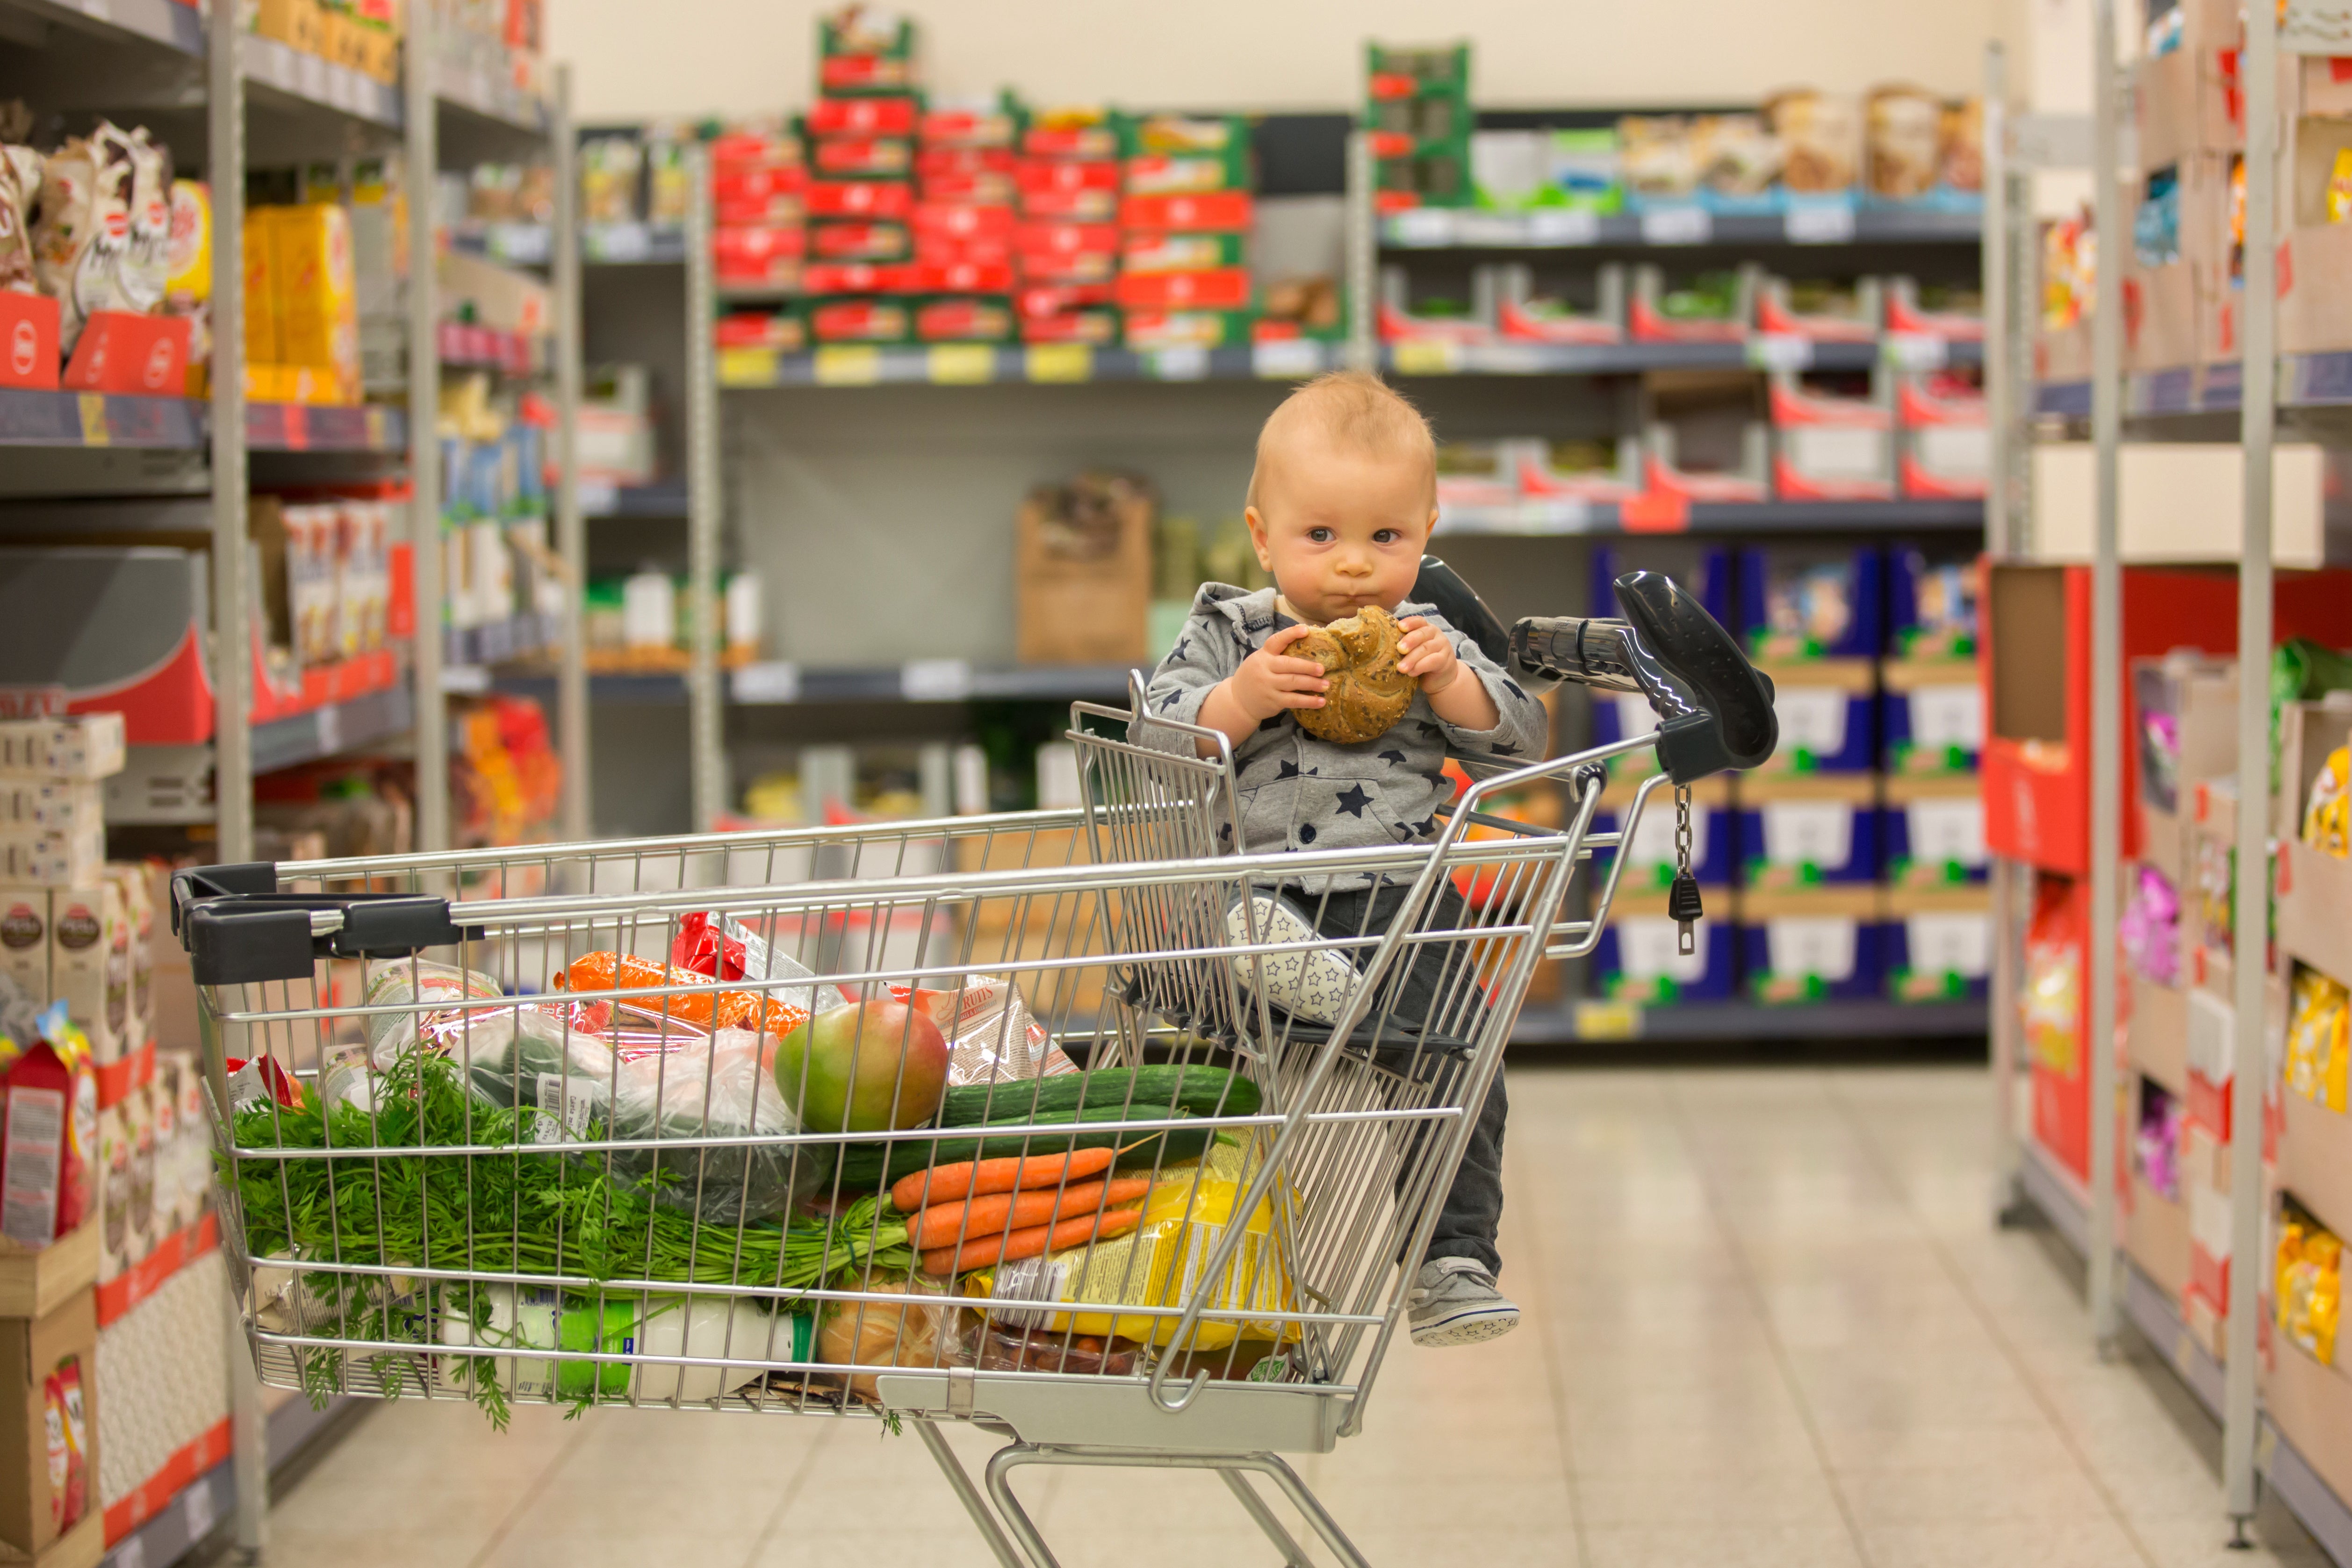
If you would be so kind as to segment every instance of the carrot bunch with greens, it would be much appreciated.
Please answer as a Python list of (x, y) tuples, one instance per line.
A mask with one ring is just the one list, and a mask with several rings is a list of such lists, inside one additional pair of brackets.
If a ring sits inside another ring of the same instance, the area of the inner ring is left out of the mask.
[(910, 1174), (893, 1185), (892, 1206), (908, 1215), (908, 1245), (919, 1250), (924, 1271), (942, 1275), (985, 1267), (1128, 1234), (1140, 1222), (1140, 1203), (1153, 1184), (1149, 1177), (1084, 1180), (1105, 1175), (1118, 1156), (1116, 1150), (1097, 1147), (1062, 1155), (957, 1162)]

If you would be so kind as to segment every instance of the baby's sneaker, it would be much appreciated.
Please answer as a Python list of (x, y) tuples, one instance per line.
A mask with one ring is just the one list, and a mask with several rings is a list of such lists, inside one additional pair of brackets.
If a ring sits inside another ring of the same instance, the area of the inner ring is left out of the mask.
[(1519, 1307), (1500, 1293), (1493, 1276), (1483, 1264), (1472, 1258), (1451, 1257), (1428, 1260), (1421, 1267), (1407, 1301), (1411, 1337), (1417, 1345), (1434, 1348), (1471, 1344), (1507, 1334), (1519, 1324)]

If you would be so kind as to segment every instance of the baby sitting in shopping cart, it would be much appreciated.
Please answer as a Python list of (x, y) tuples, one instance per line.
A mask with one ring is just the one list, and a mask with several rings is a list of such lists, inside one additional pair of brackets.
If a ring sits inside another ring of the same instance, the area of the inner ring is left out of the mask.
[[(1549, 730), (1546, 709), (1433, 606), (1409, 602), (1436, 517), (1434, 438), (1420, 411), (1373, 375), (1340, 371), (1303, 384), (1269, 416), (1259, 436), (1245, 517), (1258, 557), (1276, 586), (1254, 591), (1219, 583), (1202, 585), (1182, 632), (1148, 686), (1150, 716), (1220, 731), (1231, 742), (1245, 852), (1386, 847), (1431, 841), (1455, 785), (1444, 771), (1448, 749), (1525, 763), (1544, 756)], [(1496, 1286), (1506, 1098), (1498, 1074), (1479, 1113), (1408, 1300), (1412, 1338), (1423, 1346), (1459, 1345), (1496, 1337), (1516, 1328), (1519, 1310)], [(1311, 631), (1370, 607), (1393, 614), (1403, 635), (1397, 668), (1419, 680), (1408, 708), (1375, 738), (1353, 743), (1318, 738), (1294, 715), (1325, 707), (1331, 686), (1321, 664), (1287, 650)], [(1299, 879), (1309, 909), (1266, 900), (1262, 942), (1381, 934), (1391, 924), (1408, 889), (1386, 879)], [(1408, 1012), (1425, 1019), (1448, 979), (1446, 948), (1422, 947), (1401, 984)], [(1132, 738), (1143, 745), (1214, 754), (1214, 741), (1142, 724)], [(1423, 923), (1462, 928), (1460, 895), (1442, 881), (1439, 909)], [(1288, 984), (1313, 984), (1293, 964)]]

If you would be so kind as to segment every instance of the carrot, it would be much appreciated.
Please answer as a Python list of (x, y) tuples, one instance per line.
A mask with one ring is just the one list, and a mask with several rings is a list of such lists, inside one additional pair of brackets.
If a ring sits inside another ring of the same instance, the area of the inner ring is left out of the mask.
[(1064, 1179), (1096, 1176), (1110, 1167), (1119, 1152), (1108, 1148), (1089, 1148), (1066, 1155), (1001, 1158), (945, 1163), (905, 1176), (889, 1190), (893, 1207), (901, 1214), (912, 1214), (925, 1206), (977, 1194), (1005, 1193), (1025, 1188), (1058, 1185)]
[(961, 1247), (944, 1247), (921, 1253), (922, 1269), (935, 1275), (953, 1273), (1074, 1247), (1094, 1239), (1109, 1239), (1126, 1234), (1139, 1226), (1143, 1211), (1139, 1207), (1110, 1210), (1097, 1217), (1091, 1215), (1050, 1226), (1041, 1225), (967, 1241)]
[(909, 1245), (920, 1249), (949, 1246), (961, 1237), (979, 1237), (1093, 1213), (1098, 1208), (1129, 1203), (1147, 1195), (1152, 1184), (1148, 1176), (1074, 1184), (1066, 1188), (1039, 1188), (937, 1205), (922, 1210), (908, 1226)]

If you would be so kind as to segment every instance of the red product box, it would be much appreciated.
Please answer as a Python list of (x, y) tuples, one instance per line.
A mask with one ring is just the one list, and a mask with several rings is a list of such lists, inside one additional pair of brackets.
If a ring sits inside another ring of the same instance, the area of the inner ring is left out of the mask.
[(1016, 192), (1012, 176), (997, 170), (922, 175), (921, 182), (923, 201), (958, 205), (1008, 205), (1015, 199)]
[(921, 291), (921, 269), (909, 264), (814, 263), (804, 268), (802, 277), (803, 287), (809, 294), (897, 294)]
[(914, 244), (914, 258), (919, 264), (929, 267), (1001, 266), (1010, 268), (1014, 263), (1014, 251), (1009, 240), (982, 238), (964, 239), (923, 237)]
[(714, 201), (713, 209), (714, 227), (777, 227), (797, 226), (803, 218), (801, 198), (794, 195), (780, 195), (740, 201)]
[(962, 263), (943, 265), (921, 265), (915, 268), (921, 289), (927, 292), (995, 295), (1009, 294), (1014, 287), (1013, 271), (1009, 264), (988, 265)]
[(1129, 228), (1188, 231), (1231, 231), (1249, 229), (1254, 220), (1253, 197), (1247, 192), (1223, 192), (1201, 195), (1128, 197), (1120, 207), (1120, 221)]
[(999, 147), (926, 144), (916, 156), (916, 172), (926, 180), (954, 175), (970, 175), (990, 173), (1012, 175), (1020, 161), (1010, 149)]
[(806, 117), (806, 129), (812, 136), (907, 137), (914, 133), (918, 116), (917, 100), (911, 97), (877, 97), (847, 99), (822, 98), (811, 106)]
[(910, 85), (910, 63), (907, 57), (877, 54), (829, 55), (822, 59), (819, 72), (821, 91), (849, 93), (882, 90), (903, 91)]
[(1001, 109), (964, 108), (933, 108), (921, 114), (919, 134), (926, 146), (961, 150), (986, 150), (1010, 155), (1017, 127), (1013, 116)]
[(953, 299), (930, 301), (917, 309), (914, 332), (919, 341), (928, 342), (997, 342), (1009, 341), (1013, 337), (1014, 317), (1010, 308), (1001, 300)]
[(807, 212), (814, 217), (866, 217), (884, 219), (905, 219), (914, 208), (913, 187), (908, 183), (892, 181), (817, 181), (811, 184), (807, 196)]
[(1016, 308), (1024, 317), (1045, 318), (1066, 314), (1090, 307), (1109, 306), (1115, 302), (1116, 285), (1108, 281), (1090, 284), (1026, 287), (1020, 289), (1015, 298)]
[(1011, 241), (1016, 232), (1017, 221), (1013, 209), (1009, 205), (957, 205), (925, 202), (912, 208), (911, 222), (919, 239), (988, 239)]
[(1120, 171), (1116, 162), (1054, 162), (1031, 159), (1020, 162), (1016, 169), (1016, 181), (1024, 195), (1040, 192), (1071, 192), (1084, 190), (1116, 192), (1120, 188)]
[(712, 178), (712, 193), (714, 203), (750, 202), (778, 196), (797, 196), (805, 191), (808, 182), (807, 169), (796, 163), (759, 163), (715, 166)]
[(773, 349), (782, 352), (796, 352), (805, 345), (805, 328), (798, 317), (786, 313), (759, 310), (735, 312), (720, 317), (714, 327), (714, 343), (720, 348)]
[(813, 153), (814, 168), (818, 176), (829, 178), (904, 178), (914, 166), (913, 142), (901, 138), (866, 137), (828, 137), (818, 140)]
[(1023, 192), (1021, 205), (1024, 217), (1063, 223), (1097, 224), (1112, 222), (1118, 217), (1118, 201), (1117, 192), (1088, 187), (1069, 189), (1038, 188)]
[(1040, 285), (1087, 285), (1110, 283), (1118, 274), (1117, 252), (1100, 250), (1066, 251), (1024, 249), (1019, 254), (1019, 269), (1024, 283)]
[(1131, 309), (1160, 310), (1190, 309), (1211, 310), (1241, 310), (1250, 306), (1255, 284), (1247, 268), (1228, 268), (1206, 271), (1167, 273), (1131, 273), (1120, 275), (1117, 286), (1118, 303)]
[(60, 313), (58, 301), (52, 297), (0, 289), (0, 385), (53, 390), (58, 386)]
[(1118, 150), (1116, 132), (1106, 124), (1071, 127), (1031, 127), (1023, 137), (1023, 152), (1034, 158), (1097, 161), (1115, 158)]
[(709, 155), (715, 173), (758, 166), (776, 168), (797, 167), (801, 160), (797, 138), (746, 131), (722, 132), (709, 143)]
[(790, 281), (805, 252), (806, 230), (797, 226), (788, 226), (716, 229), (712, 236), (712, 258), (715, 274), (722, 280), (731, 282), (755, 282), (782, 285)]
[(1076, 342), (1104, 346), (1117, 343), (1119, 331), (1119, 317), (1114, 310), (1103, 309), (1076, 310), (1055, 315), (1022, 317), (1021, 340), (1030, 343), (1060, 343)]
[(911, 233), (907, 225), (893, 222), (871, 223), (850, 221), (816, 224), (809, 226), (808, 254), (823, 261), (899, 261), (907, 258), (911, 248)]
[(159, 317), (115, 311), (95, 311), (88, 316), (81, 336), (61, 378), (64, 389), (152, 395), (184, 395), (192, 322), (185, 317)]
[(811, 332), (818, 342), (866, 342), (888, 343), (904, 342), (910, 334), (911, 312), (907, 302), (894, 300), (855, 300), (832, 301), (815, 306), (810, 312)]
[(1033, 222), (1021, 225), (1016, 240), (1023, 254), (1072, 255), (1096, 253), (1110, 257), (1115, 267), (1120, 242), (1120, 230), (1116, 224), (1053, 223)]

